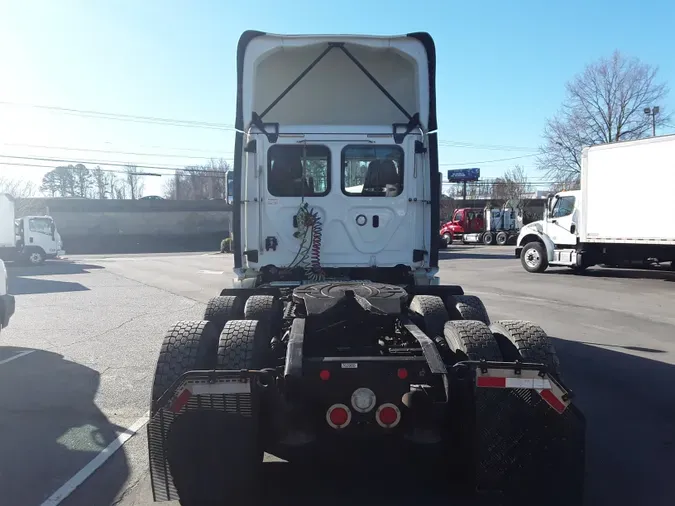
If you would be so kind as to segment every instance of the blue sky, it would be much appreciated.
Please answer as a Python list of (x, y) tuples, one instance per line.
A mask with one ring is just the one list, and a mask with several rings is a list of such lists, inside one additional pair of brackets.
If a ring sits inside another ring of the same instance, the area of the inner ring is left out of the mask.
[[(118, 0), (0, 0), (0, 102), (7, 102), (227, 124), (234, 124), (236, 43), (242, 31), (252, 29), (281, 33), (360, 33), (384, 35), (428, 30), (436, 40), (438, 63), (438, 89), (439, 139), (465, 145), (441, 147), (441, 163), (446, 168), (477, 165), (484, 177), (496, 177), (518, 162), (536, 179), (543, 176), (534, 170), (534, 156), (546, 118), (555, 113), (564, 97), (564, 84), (587, 64), (617, 49), (660, 67), (660, 78), (675, 86), (675, 1), (537, 1), (529, 0), (457, 2), (453, 1), (347, 0), (324, 2), (300, 0), (273, 2)], [(86, 117), (31, 107), (0, 104), (0, 176), (40, 180), (46, 168), (5, 165), (12, 162), (47, 166), (51, 162), (12, 158), (6, 156), (123, 162), (171, 167), (203, 161), (197, 157), (222, 157), (231, 161), (233, 150), (233, 131), (181, 127)], [(164, 177), (146, 178), (146, 194), (159, 194)], [(675, 88), (665, 105), (671, 109), (675, 106)]]

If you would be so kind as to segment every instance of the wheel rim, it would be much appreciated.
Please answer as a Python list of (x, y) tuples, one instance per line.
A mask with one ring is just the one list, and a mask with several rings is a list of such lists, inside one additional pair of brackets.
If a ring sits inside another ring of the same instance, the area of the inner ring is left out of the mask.
[(35, 264), (40, 263), (41, 259), (41, 255), (38, 253), (34, 252), (33, 254), (32, 252), (29, 258), (30, 258), (30, 262)]
[(540, 261), (540, 257), (539, 253), (536, 249), (533, 248), (526, 250), (524, 258), (527, 265), (532, 268), (538, 268)]

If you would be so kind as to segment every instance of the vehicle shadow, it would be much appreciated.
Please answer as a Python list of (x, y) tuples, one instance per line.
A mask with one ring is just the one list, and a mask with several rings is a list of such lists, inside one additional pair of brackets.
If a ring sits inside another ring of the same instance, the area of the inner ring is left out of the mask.
[(669, 268), (655, 268), (645, 269), (623, 268), (595, 267), (587, 270), (581, 274), (577, 274), (572, 270), (567, 268), (559, 269), (551, 269), (544, 272), (544, 274), (567, 275), (578, 275), (591, 278), (637, 279), (654, 280), (659, 280), (671, 282), (675, 282), (675, 272)]
[(513, 247), (505, 246), (501, 247), (497, 246), (482, 247), (478, 246), (451, 246), (447, 249), (439, 250), (439, 260), (465, 259), (486, 260), (519, 260), (515, 256)]
[[(61, 355), (41, 350), (12, 347), (0, 347), (0, 407), (0, 489), (2, 493), (2, 504), (27, 506), (40, 505), (117, 438), (124, 429), (109, 422), (93, 401), (101, 379), (98, 372), (82, 365), (64, 359)], [(118, 458), (109, 470), (109, 486), (101, 490), (98, 504), (111, 504), (128, 477), (129, 470), (126, 457)]]
[(90, 289), (84, 285), (77, 282), (43, 278), (40, 276), (50, 276), (84, 274), (89, 273), (93, 270), (105, 268), (98, 265), (84, 264), (62, 260), (48, 262), (41, 266), (30, 267), (16, 265), (8, 269), (8, 276), (9, 292), (15, 295), (25, 295), (55, 293), (85, 291)]
[(11, 276), (41, 276), (62, 275), (85, 274), (93, 270), (105, 269), (99, 265), (79, 263), (67, 260), (46, 261), (45, 264), (38, 266), (28, 266), (10, 263), (6, 264), (8, 268), (8, 274)]
[[(675, 388), (675, 365), (659, 361), (664, 351), (638, 346), (640, 336), (636, 334), (636, 346), (602, 346), (555, 338), (554, 344), (560, 358), (565, 384), (575, 392), (574, 400), (585, 415), (587, 422), (587, 475), (585, 504), (630, 504), (671, 505), (675, 503), (671, 472), (675, 467)], [(615, 351), (621, 348), (627, 351)]]

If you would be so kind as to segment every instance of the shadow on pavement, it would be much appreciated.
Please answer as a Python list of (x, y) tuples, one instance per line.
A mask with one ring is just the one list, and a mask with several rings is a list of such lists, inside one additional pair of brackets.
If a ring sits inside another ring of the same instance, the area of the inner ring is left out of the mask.
[(23, 277), (9, 277), (9, 293), (16, 295), (27, 295), (83, 291), (87, 291), (90, 289), (79, 283), (63, 281)]
[(72, 262), (63, 260), (49, 261), (41, 266), (30, 267), (24, 266), (14, 266), (8, 270), (9, 292), (15, 295), (24, 295), (86, 291), (90, 289), (78, 282), (42, 278), (41, 276), (53, 276), (64, 275), (85, 274), (97, 269), (103, 269), (102, 266)]
[[(576, 394), (575, 401), (587, 418), (587, 479), (585, 504), (645, 504), (663, 506), (675, 504), (675, 491), (672, 486), (672, 470), (675, 466), (675, 365), (640, 356), (579, 342), (553, 338), (560, 359), (565, 383)], [(624, 345), (624, 349), (640, 350), (644, 353), (657, 353), (662, 351)], [(640, 335), (636, 332), (636, 344)]]
[[(0, 382), (3, 386), (0, 393), (0, 477), (1, 503), (9, 505), (38, 506), (70, 479), (113, 441), (125, 429), (110, 423), (93, 401), (99, 385), (99, 373), (89, 368), (64, 359), (61, 355), (45, 351), (11, 347), (0, 347), (0, 372)], [(110, 479), (106, 488), (101, 489), (97, 504), (110, 505), (128, 477), (127, 458), (116, 458), (116, 468), (108, 471)], [(7, 359), (27, 351), (31, 352), (13, 360)]]
[(484, 253), (485, 249), (481, 248), (481, 250), (472, 250), (471, 246), (465, 249), (455, 248), (451, 246), (449, 249), (439, 251), (439, 260), (465, 259), (486, 260), (518, 260), (515, 256), (512, 247), (507, 253), (504, 248), (499, 248), (500, 252), (490, 253)]
[(580, 275), (586, 277), (606, 278), (629, 279), (649, 279), (675, 282), (675, 271), (665, 268), (637, 269), (615, 268), (596, 267), (587, 270), (582, 274), (576, 274), (570, 269), (565, 268), (545, 271), (544, 274), (567, 275)]
[(52, 261), (48, 261), (44, 264), (40, 266), (24, 266), (16, 264), (7, 264), (8, 268), (8, 273), (10, 276), (41, 276), (62, 275), (85, 274), (93, 270), (103, 269), (103, 266), (79, 263), (66, 260), (56, 260)]

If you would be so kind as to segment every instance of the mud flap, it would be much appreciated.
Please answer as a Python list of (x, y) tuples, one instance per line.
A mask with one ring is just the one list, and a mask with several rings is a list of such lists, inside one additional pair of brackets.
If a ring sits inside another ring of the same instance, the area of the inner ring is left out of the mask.
[(147, 427), (149, 450), (150, 471), (154, 500), (158, 502), (180, 500), (182, 505), (220, 505), (248, 492), (250, 481), (255, 478), (257, 466), (261, 464), (262, 454), (258, 452), (258, 408), (255, 377), (245, 373), (216, 371), (186, 372), (157, 403)]
[(538, 370), (516, 369), (512, 365), (495, 368), (490, 365), (475, 370), (475, 405), (476, 485), (479, 492), (496, 493), (517, 504), (537, 504), (575, 506), (582, 504), (585, 468), (585, 440), (586, 424), (584, 416), (570, 401), (570, 393), (549, 375)]

